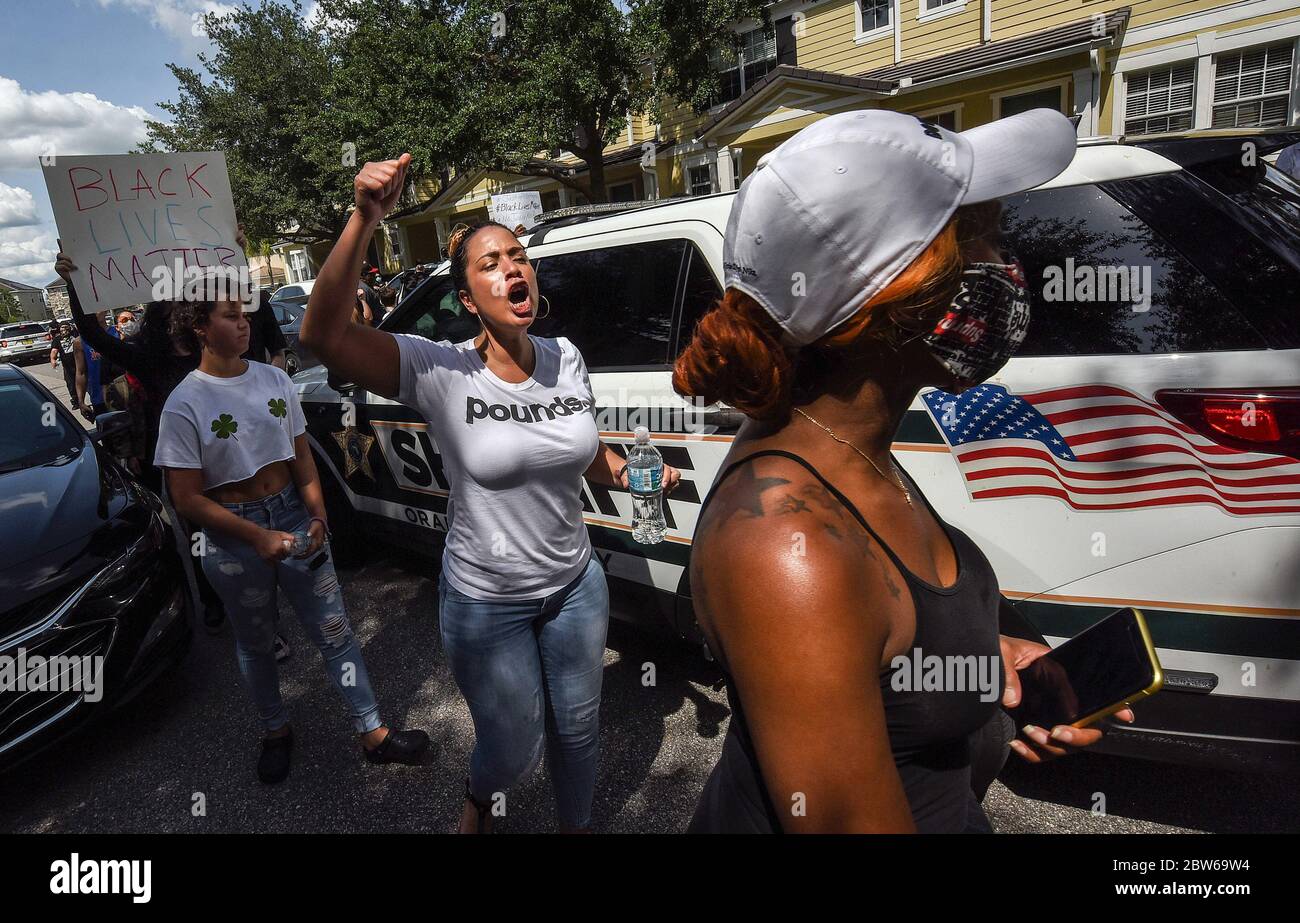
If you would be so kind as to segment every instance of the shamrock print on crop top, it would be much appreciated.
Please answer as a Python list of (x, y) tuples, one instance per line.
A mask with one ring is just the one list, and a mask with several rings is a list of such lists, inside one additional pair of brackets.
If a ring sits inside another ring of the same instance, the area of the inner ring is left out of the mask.
[(154, 463), (159, 467), (202, 469), (205, 490), (248, 479), (272, 462), (292, 460), (295, 456), (294, 439), (306, 431), (305, 419), (291, 381), (283, 371), (268, 364), (249, 362), (244, 374), (225, 379), (196, 370), (190, 372), (172, 392), (162, 411)]

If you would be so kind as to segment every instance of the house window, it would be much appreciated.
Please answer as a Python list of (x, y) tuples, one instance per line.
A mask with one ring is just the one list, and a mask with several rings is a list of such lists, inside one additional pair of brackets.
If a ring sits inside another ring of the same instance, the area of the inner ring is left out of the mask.
[(690, 195), (707, 195), (714, 193), (714, 187), (712, 175), (712, 168), (710, 164), (706, 163), (690, 167), (688, 171), (688, 190)]
[(892, 0), (858, 0), (861, 18), (861, 32), (866, 33), (874, 30), (888, 27), (891, 23)]
[(1168, 67), (1141, 72), (1126, 78), (1125, 132), (1131, 134), (1189, 130), (1193, 127), (1194, 109), (1195, 61), (1188, 61)]
[(956, 4), (964, 4), (965, 0), (922, 0), (921, 9), (922, 14), (934, 12)]
[(1000, 113), (999, 117), (1003, 118), (1033, 109), (1040, 108), (1045, 108), (1062, 111), (1062, 91), (1060, 86), (1052, 86), (1033, 91), (1003, 96), (1000, 101)]
[(635, 200), (635, 182), (627, 182), (612, 186), (608, 189), (609, 201), (613, 203), (622, 202), (630, 202)]
[(289, 253), (289, 264), (291, 281), (296, 282), (301, 282), (309, 279), (305, 252), (301, 250), (294, 250)]
[(1215, 67), (1212, 127), (1265, 127), (1286, 125), (1289, 120), (1289, 96), (1293, 70), (1294, 42), (1216, 55), (1214, 61)]
[(737, 36), (737, 47), (720, 47), (713, 50), (710, 59), (714, 70), (718, 72), (721, 90), (713, 105), (727, 103), (735, 99), (777, 66), (776, 31), (765, 31), (759, 28)]
[(924, 122), (938, 126), (951, 131), (958, 131), (957, 109), (953, 108), (948, 110), (924, 113), (912, 113)]

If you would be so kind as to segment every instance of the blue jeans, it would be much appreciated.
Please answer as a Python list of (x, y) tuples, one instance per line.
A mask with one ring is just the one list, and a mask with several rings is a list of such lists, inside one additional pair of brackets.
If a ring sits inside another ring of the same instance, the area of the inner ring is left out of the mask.
[(470, 768), (470, 788), (475, 798), (486, 803), (530, 774), (540, 761), (544, 739), (561, 825), (576, 828), (589, 827), (598, 758), (599, 710), (608, 619), (608, 589), (603, 569), (593, 555), (583, 573), (567, 586), (544, 598), (487, 601), (474, 599), (453, 588), (442, 575), (439, 584), (441, 638), (455, 678), (472, 714), (476, 737)]
[[(355, 730), (362, 734), (382, 727), (379, 711), (362, 656), (347, 619), (341, 589), (330, 557), (313, 570), (310, 564), (330, 549), (328, 543), (307, 559), (287, 558), (273, 565), (262, 560), (251, 544), (205, 529), (206, 552), (201, 560), (204, 572), (222, 601), (234, 632), (239, 666), (266, 730), (275, 731), (287, 724), (288, 715), (281, 699), (274, 651), (277, 586), (285, 592), (304, 630), (321, 653), (330, 676), (350, 710)], [(221, 505), (237, 515), (264, 528), (292, 533), (307, 530), (311, 519), (293, 482), (278, 493), (255, 501)]]

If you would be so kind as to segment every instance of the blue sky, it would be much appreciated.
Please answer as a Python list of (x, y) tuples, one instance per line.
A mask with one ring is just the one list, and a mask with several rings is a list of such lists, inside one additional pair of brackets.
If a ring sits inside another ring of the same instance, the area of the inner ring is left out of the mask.
[(162, 118), (157, 102), (175, 98), (177, 89), (166, 63), (198, 66), (196, 54), (207, 47), (206, 39), (194, 33), (194, 14), (206, 10), (220, 11), (224, 5), (213, 0), (5, 0), (0, 38), (0, 220), (0, 277), (39, 286), (53, 280), (56, 234), (38, 158), (47, 144), (57, 154), (119, 153), (129, 150), (144, 138), (144, 118)]

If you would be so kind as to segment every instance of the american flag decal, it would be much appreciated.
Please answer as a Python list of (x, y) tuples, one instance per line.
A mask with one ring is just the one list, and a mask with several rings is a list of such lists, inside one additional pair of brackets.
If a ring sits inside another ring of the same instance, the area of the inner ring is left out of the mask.
[(921, 396), (957, 460), (972, 500), (1035, 496), (1058, 498), (1077, 510), (1119, 510), (1210, 503), (1233, 515), (1300, 513), (1300, 462), (1288, 457), (1250, 452), (1221, 446), (1202, 436), (1155, 403), (1110, 385), (1085, 385), (1017, 395), (1000, 386), (985, 384), (956, 395), (936, 389)]

